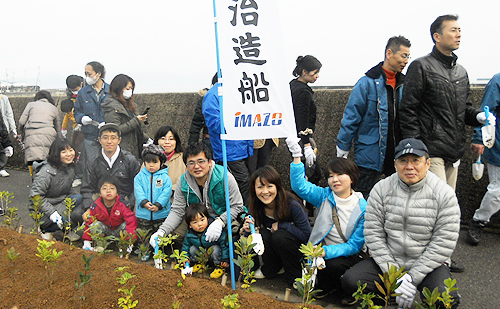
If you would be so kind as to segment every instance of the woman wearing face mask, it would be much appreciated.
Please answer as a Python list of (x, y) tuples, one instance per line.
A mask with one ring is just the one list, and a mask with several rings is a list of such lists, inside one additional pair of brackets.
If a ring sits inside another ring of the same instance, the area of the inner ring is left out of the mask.
[(74, 106), (74, 115), (76, 122), (82, 125), (81, 131), (84, 135), (84, 142), (83, 150), (80, 157), (80, 161), (85, 167), (87, 159), (99, 154), (101, 146), (98, 140), (98, 125), (104, 121), (104, 117), (102, 111), (101, 106), (108, 94), (109, 90), (109, 85), (104, 82), (105, 74), (105, 68), (101, 63), (93, 61), (88, 63), (85, 67), (85, 78), (86, 86), (79, 90)]
[(117, 123), (121, 132), (121, 140), (120, 145), (121, 149), (131, 152), (135, 157), (139, 159), (139, 155), (142, 153), (143, 143), (147, 141), (147, 137), (145, 137), (142, 128), (143, 122), (147, 119), (147, 115), (135, 115), (136, 108), (134, 102), (134, 95), (135, 83), (132, 78), (124, 74), (119, 74), (113, 78), (109, 88), (110, 95), (105, 100), (102, 105), (102, 109), (104, 114), (104, 119), (106, 123)]

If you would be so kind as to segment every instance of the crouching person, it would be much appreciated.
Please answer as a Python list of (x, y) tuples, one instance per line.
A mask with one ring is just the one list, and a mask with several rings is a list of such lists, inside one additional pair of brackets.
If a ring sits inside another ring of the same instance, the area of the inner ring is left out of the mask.
[(212, 278), (221, 276), (216, 274), (223, 274), (218, 270), (229, 267), (229, 249), (228, 249), (226, 233), (222, 233), (218, 240), (212, 241), (206, 240), (206, 234), (207, 228), (215, 219), (209, 215), (207, 208), (201, 203), (193, 203), (186, 210), (185, 220), (188, 225), (188, 230), (184, 238), (182, 251), (186, 251), (189, 257), (191, 265), (196, 264), (196, 257), (200, 247), (202, 247), (207, 250), (212, 247), (212, 252), (209, 261), (213, 263), (215, 267), (214, 271), (211, 275)]
[[(371, 253), (372, 258), (361, 261), (345, 273), (342, 279), (342, 288), (349, 293), (354, 293), (357, 289), (357, 282), (367, 283), (366, 292), (379, 293), (374, 282), (382, 283), (378, 275), (388, 271), (388, 264), (403, 267), (407, 273), (400, 279), (401, 285), (395, 290), (402, 295), (395, 297), (399, 307), (408, 308), (412, 306), (417, 290), (421, 292), (425, 286), (432, 291), (437, 287), (440, 293), (445, 291), (444, 279), (451, 278), (449, 266), (450, 258), (457, 242), (460, 225), (460, 210), (454, 190), (429, 170), (430, 162), (428, 151), (424, 143), (417, 139), (409, 138), (401, 141), (395, 149), (395, 166), (397, 173), (377, 183), (371, 192), (366, 209), (365, 234), (366, 243)], [(453, 298), (452, 308), (457, 308), (460, 300), (457, 290), (450, 293)], [(444, 308), (444, 304), (438, 302), (438, 308)]]
[(96, 199), (90, 208), (90, 213), (83, 236), (84, 244), (82, 249), (93, 250), (92, 244), (91, 231), (91, 225), (96, 224), (99, 228), (100, 232), (106, 236), (113, 235), (111, 236), (120, 237), (120, 231), (125, 231), (130, 234), (135, 238), (135, 231), (137, 227), (137, 219), (135, 215), (125, 204), (120, 201), (120, 197), (118, 195), (117, 186), (114, 179), (110, 177), (106, 177), (101, 180), (99, 185), (100, 189), (100, 197)]

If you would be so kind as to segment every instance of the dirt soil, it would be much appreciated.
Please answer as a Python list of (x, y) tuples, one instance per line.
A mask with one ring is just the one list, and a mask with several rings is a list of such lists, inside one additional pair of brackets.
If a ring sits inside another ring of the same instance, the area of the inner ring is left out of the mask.
[[(118, 308), (118, 298), (124, 296), (117, 291), (121, 286), (116, 280), (121, 274), (114, 268), (126, 266), (129, 273), (136, 276), (128, 281), (124, 287), (130, 289), (134, 284), (133, 299), (139, 301), (136, 308), (172, 308), (173, 300), (179, 300), (182, 308), (222, 308), (220, 301), (225, 295), (237, 293), (241, 308), (301, 308), (301, 305), (276, 301), (268, 296), (255, 292), (249, 293), (238, 289), (234, 291), (230, 288), (230, 279), (227, 286), (220, 286), (221, 279), (205, 279), (188, 276), (181, 287), (177, 287), (178, 280), (181, 279), (180, 272), (171, 270), (158, 270), (149, 264), (119, 258), (116, 252), (107, 253), (99, 256), (95, 253), (75, 247), (71, 249), (67, 243), (57, 242), (51, 247), (64, 252), (56, 264), (48, 267), (49, 279), (43, 262), (36, 256), (38, 241), (36, 236), (18, 233), (7, 228), (0, 227), (0, 290), (1, 296), (0, 308), (52, 308)], [(90, 272), (92, 281), (84, 289), (85, 300), (80, 299), (81, 291), (75, 289), (75, 282), (79, 277), (78, 272), (83, 270), (82, 254), (96, 256), (91, 263)], [(6, 256), (6, 252), (12, 247), (20, 254), (14, 267)], [(324, 308), (320, 306), (308, 305), (307, 308)]]

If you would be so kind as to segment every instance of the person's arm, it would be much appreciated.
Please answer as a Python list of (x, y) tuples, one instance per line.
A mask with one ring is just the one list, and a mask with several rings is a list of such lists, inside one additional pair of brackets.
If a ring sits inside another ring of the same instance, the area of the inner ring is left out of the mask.
[(371, 255), (379, 267), (380, 267), (383, 273), (388, 271), (387, 263), (397, 266), (397, 267), (402, 266), (397, 264), (389, 249), (387, 241), (387, 235), (385, 231), (385, 211), (380, 190), (380, 182), (374, 186), (374, 187), (370, 193), (366, 210), (365, 216), (364, 233), (366, 244), (370, 251)]
[(24, 131), (24, 127), (28, 119), (31, 108), (31, 103), (28, 103), (19, 119), (19, 128), (18, 132), (22, 132)]
[(293, 191), (299, 195), (299, 197), (314, 205), (315, 207), (319, 207), (325, 199), (327, 195), (328, 188), (323, 188), (311, 183), (306, 180), (305, 175), (305, 169), (304, 164), (300, 162), (300, 158), (294, 158), (294, 162), (290, 164), (290, 175), (291, 187)]
[(219, 101), (217, 96), (217, 92), (212, 91), (207, 93), (204, 97), (202, 106), (203, 114), (207, 126), (209, 131), (214, 133), (221, 134), (221, 125), (219, 105)]
[[(366, 113), (367, 107), (370, 103), (368, 99), (369, 91), (368, 83), (369, 81), (367, 77), (362, 77), (354, 87), (350, 95), (348, 103), (346, 105), (341, 123), (341, 126), (337, 138), (337, 145), (341, 150), (350, 151), (353, 139), (357, 136), (360, 123), (364, 118)], [(371, 104), (378, 104), (374, 100)]]
[(182, 247), (181, 252), (183, 251), (187, 253), (188, 258), (191, 258), (190, 251), (191, 243), (190, 245), (188, 234), (190, 233), (188, 232), (187, 232), (184, 238)]
[(137, 174), (134, 179), (134, 193), (136, 200), (136, 209), (137, 209), (144, 206), (147, 202), (151, 202), (149, 201), (150, 197), (147, 194), (145, 188), (144, 190), (141, 174)]
[[(498, 117), (497, 113), (497, 109), (500, 105), (500, 74), (497, 74), (491, 79), (485, 88), (484, 93), (481, 104), (479, 108), (480, 111), (483, 111), (485, 106), (488, 106), (491, 113)], [(473, 128), (474, 132), (472, 139), (472, 143), (482, 145), (482, 137), (481, 126), (477, 126)], [(496, 127), (496, 132), (500, 132), (500, 122), (497, 118)]]
[(297, 201), (292, 201), (289, 205), (292, 214), (293, 220), (292, 222), (278, 222), (278, 229), (284, 229), (290, 233), (298, 238), (302, 243), (306, 243), (311, 233), (311, 228), (306, 211), (302, 207)]
[(189, 139), (188, 144), (193, 144), (197, 142), (198, 142), (199, 138), (200, 132), (203, 128), (205, 124), (205, 120), (203, 114), (202, 107), (203, 101), (203, 97), (198, 100), (192, 120), (191, 125), (189, 131)]
[(5, 114), (7, 121), (7, 123), (5, 124), (10, 134), (11, 131), (14, 135), (17, 135), (17, 131), (15, 122), (14, 118), (14, 114), (9, 100), (7, 96), (3, 96), (2, 99), (5, 100), (5, 105), (4, 103), (5, 110)]
[(221, 251), (221, 260), (224, 262), (229, 262), (230, 258), (229, 253), (229, 249), (227, 241), (227, 234), (224, 230), (221, 234), (221, 236), (218, 240), (217, 242), (220, 247)]
[[(230, 210), (232, 220), (235, 220), (238, 214), (244, 211), (243, 204), (243, 200), (237, 183), (233, 175), (228, 172), (228, 179)], [(227, 224), (227, 213), (225, 210), (219, 217), (226, 226)], [(231, 225), (229, 222), (229, 226)]]
[[(159, 228), (161, 230), (167, 235), (171, 233), (181, 224), (184, 217), (187, 203), (183, 192), (179, 186), (174, 193), (174, 200), (171, 207), (170, 212), (165, 220)], [(185, 176), (180, 176), (183, 177)]]
[(140, 120), (136, 117), (134, 117), (127, 121), (123, 123), (121, 122), (121, 118), (119, 113), (113, 108), (103, 108), (104, 120), (107, 123), (117, 123), (122, 135), (138, 130), (140, 128), (141, 124)]
[[(80, 94), (80, 92), (75, 101), (75, 102), (73, 111), (75, 120), (77, 123), (82, 124), (81, 120), (83, 116), (85, 116), (83, 109), (83, 102), (84, 104), (83, 94)], [(82, 91), (83, 91), (83, 89), (79, 90)]]
[(417, 287), (429, 273), (440, 266), (450, 258), (455, 248), (458, 239), (460, 227), (460, 207), (454, 191), (442, 182), (440, 187), (434, 189), (438, 194), (438, 211), (436, 220), (432, 230), (432, 236), (424, 251), (420, 256), (413, 264), (411, 268), (408, 272), (413, 279), (413, 282)]
[(420, 128), (418, 115), (421, 108), (422, 97), (424, 93), (425, 81), (424, 71), (422, 65), (419, 61), (415, 61), (409, 66), (405, 80), (405, 84), (403, 88), (403, 92), (399, 109), (399, 123), (402, 134), (402, 138), (420, 138)]
[(85, 173), (82, 182), (81, 190), (80, 191), (83, 198), (82, 204), (85, 210), (89, 209), (93, 202), (92, 195), (95, 193), (99, 192), (97, 186), (99, 181), (94, 168), (95, 164), (86, 164), (85, 169)]
[(41, 205), (39, 211), (49, 217), (52, 213), (56, 212), (56, 208), (52, 204), (47, 201), (46, 196), (50, 187), (52, 177), (47, 171), (47, 169), (42, 167), (42, 169), (35, 176), (33, 182), (31, 186), (30, 195), (29, 193), (30, 198), (35, 196), (40, 195), (42, 199)]
[(135, 232), (137, 228), (138, 221), (136, 216), (134, 212), (127, 207), (127, 206), (123, 204), (122, 206), (123, 218), (126, 223), (126, 229), (127, 233), (132, 234), (135, 241), (136, 237), (136, 236)]

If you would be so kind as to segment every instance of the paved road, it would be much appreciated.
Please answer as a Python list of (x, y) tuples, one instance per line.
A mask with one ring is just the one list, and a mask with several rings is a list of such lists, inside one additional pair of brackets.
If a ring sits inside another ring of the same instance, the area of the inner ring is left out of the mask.
[[(469, 246), (465, 241), (466, 232), (466, 227), (462, 229), (457, 247), (453, 256), (454, 259), (465, 265), (468, 269), (463, 273), (454, 275), (458, 283), (459, 291), (462, 296), (461, 308), (475, 309), (494, 308), (500, 308), (500, 301), (496, 296), (500, 287), (500, 235), (494, 231), (485, 234), (484, 239), (480, 245), (476, 247)], [(34, 227), (32, 220), (28, 215), (28, 196), (31, 183), (31, 179), (28, 172), (23, 170), (16, 170), (8, 169), (11, 176), (7, 178), (0, 178), (0, 191), (7, 191), (15, 193), (15, 199), (11, 205), (19, 208), (20, 221), (26, 231)], [(259, 280), (255, 285), (258, 291), (267, 294), (274, 298), (282, 300), (284, 296), (286, 285), (283, 281), (279, 279), (273, 280)], [(328, 308), (344, 308), (339, 305), (339, 299), (334, 296), (314, 303)], [(292, 301), (299, 301), (298, 296), (292, 295)]]

